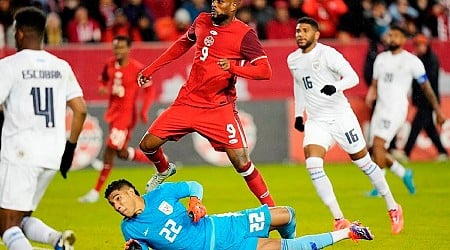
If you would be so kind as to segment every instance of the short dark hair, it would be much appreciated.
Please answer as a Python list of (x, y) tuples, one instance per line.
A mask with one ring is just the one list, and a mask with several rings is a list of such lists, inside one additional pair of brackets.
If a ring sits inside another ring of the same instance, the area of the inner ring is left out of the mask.
[(109, 196), (113, 191), (122, 189), (124, 187), (128, 187), (133, 188), (136, 195), (140, 196), (139, 192), (136, 189), (132, 183), (125, 179), (118, 179), (120, 180), (116, 180), (110, 183), (106, 189), (104, 194), (104, 198), (108, 199)]
[(113, 39), (113, 41), (117, 40), (118, 41), (124, 41), (126, 42), (128, 47), (130, 47), (132, 42), (130, 38), (128, 36), (122, 35), (116, 35)]
[(319, 30), (319, 26), (317, 21), (314, 19), (310, 17), (302, 17), (298, 19), (297, 24), (301, 24), (302, 23), (311, 25), (317, 32)]
[(36, 32), (40, 34), (43, 34), (45, 29), (46, 23), (46, 14), (41, 10), (35, 7), (29, 6), (30, 7), (25, 7), (21, 8), (16, 12), (14, 16), (15, 24), (15, 28), (18, 29), (22, 29), (26, 28)]
[(403, 34), (403, 36), (407, 37), (408, 36), (408, 32), (402, 27), (398, 25), (393, 25), (389, 28), (392, 30), (394, 30), (398, 31)]

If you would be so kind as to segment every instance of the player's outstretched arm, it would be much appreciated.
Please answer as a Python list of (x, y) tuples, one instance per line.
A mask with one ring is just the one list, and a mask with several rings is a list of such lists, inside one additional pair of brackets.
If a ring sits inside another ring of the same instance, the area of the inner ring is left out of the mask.
[(152, 63), (143, 69), (140, 73), (142, 76), (149, 78), (152, 74), (158, 70), (163, 66), (169, 63), (178, 58), (184, 54), (193, 46), (195, 42), (188, 39), (187, 34), (182, 36), (177, 40)]

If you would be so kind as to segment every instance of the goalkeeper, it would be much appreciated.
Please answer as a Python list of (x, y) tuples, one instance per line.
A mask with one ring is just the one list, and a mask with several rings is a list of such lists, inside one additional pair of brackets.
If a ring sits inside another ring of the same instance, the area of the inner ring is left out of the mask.
[[(203, 187), (196, 181), (172, 182), (163, 183), (153, 190), (141, 196), (132, 184), (123, 178), (110, 183), (105, 191), (105, 197), (117, 212), (125, 217), (121, 224), (121, 229), (126, 241), (125, 249), (131, 250), (152, 248), (153, 249), (289, 249), (320, 249), (344, 239), (352, 239), (356, 241), (360, 239), (372, 240), (373, 236), (368, 229), (358, 223), (354, 223), (348, 228), (328, 233), (311, 235), (295, 238), (296, 222), (294, 209), (290, 207), (269, 207), (265, 205), (255, 208), (232, 213), (208, 215), (205, 207), (201, 202), (203, 194)], [(282, 239), (268, 238), (270, 230), (279, 230)], [(180, 199), (190, 197), (188, 209), (180, 202)]]

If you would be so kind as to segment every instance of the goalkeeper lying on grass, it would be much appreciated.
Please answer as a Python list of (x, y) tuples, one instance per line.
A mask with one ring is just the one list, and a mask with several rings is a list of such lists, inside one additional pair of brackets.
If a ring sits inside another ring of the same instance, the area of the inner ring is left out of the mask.
[[(352, 239), (356, 241), (360, 239), (372, 240), (373, 236), (368, 229), (358, 223), (354, 223), (348, 228), (328, 233), (311, 235), (295, 238), (296, 223), (294, 209), (290, 207), (269, 207), (265, 205), (255, 208), (232, 213), (210, 215), (206, 215), (206, 208), (201, 202), (203, 195), (203, 187), (197, 182), (193, 181), (165, 183), (141, 197), (133, 185), (123, 178), (110, 183), (105, 192), (105, 197), (117, 212), (125, 217), (121, 225), (121, 229), (127, 243), (125, 249), (167, 249), (247, 249), (320, 249), (344, 239)], [(270, 230), (279, 230), (282, 239), (268, 238)], [(187, 210), (179, 200), (190, 196), (189, 207)]]

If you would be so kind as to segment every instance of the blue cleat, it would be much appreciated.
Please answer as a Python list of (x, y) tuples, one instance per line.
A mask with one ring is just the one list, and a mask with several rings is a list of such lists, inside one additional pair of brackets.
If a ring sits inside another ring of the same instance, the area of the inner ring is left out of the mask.
[(416, 191), (415, 186), (413, 180), (413, 171), (410, 169), (406, 169), (405, 174), (403, 177), (403, 182), (407, 188), (410, 194), (415, 194)]
[(356, 242), (359, 240), (363, 239), (364, 240), (373, 240), (374, 238), (374, 236), (370, 231), (368, 227), (365, 227), (358, 222), (354, 222), (350, 225), (349, 229), (350, 231), (348, 235), (350, 239), (351, 239)]
[(282, 227), (277, 229), (282, 239), (294, 239), (296, 235), (296, 223), (295, 212), (293, 208), (288, 206), (286, 208), (288, 209), (291, 215), (291, 219), (290, 219), (289, 223)]
[(376, 188), (374, 188), (374, 189), (366, 193), (367, 196), (370, 197), (381, 197), (381, 196)]

